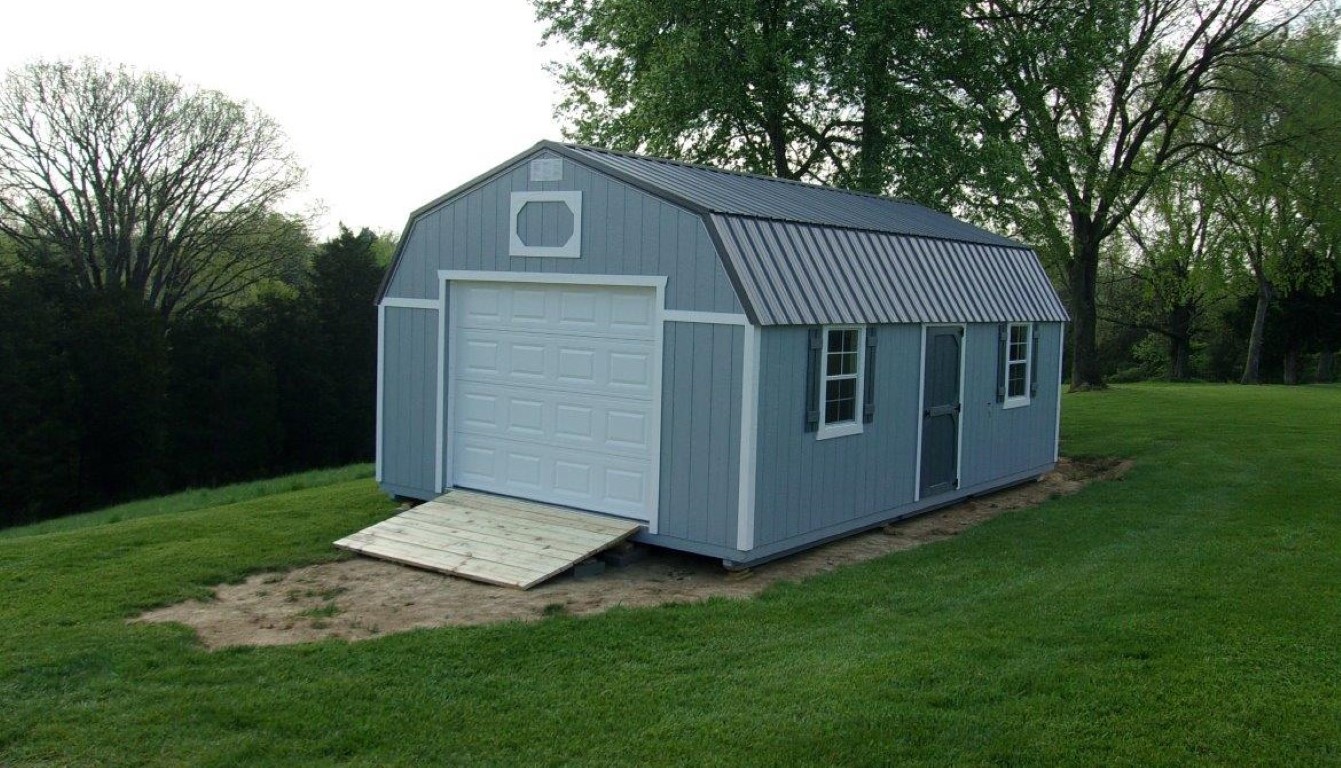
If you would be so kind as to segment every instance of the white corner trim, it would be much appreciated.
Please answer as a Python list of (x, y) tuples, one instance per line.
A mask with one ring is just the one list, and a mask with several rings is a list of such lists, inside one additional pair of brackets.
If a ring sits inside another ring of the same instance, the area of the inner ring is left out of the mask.
[[(581, 258), (582, 223), (582, 193), (578, 191), (511, 191), (509, 222), (509, 255), (524, 257)], [(525, 244), (518, 233), (518, 216), (527, 203), (553, 202), (561, 203), (567, 206), (573, 218), (573, 230), (568, 240), (561, 246), (533, 246)]]
[(684, 310), (665, 310), (663, 314), (663, 320), (667, 322), (695, 323), (746, 326), (750, 325), (747, 315), (735, 313), (724, 313)]
[(438, 299), (391, 298), (385, 298), (380, 302), (379, 307), (384, 308), (388, 307), (395, 308), (421, 309), (438, 311), (440, 303)]
[(376, 385), (375, 428), (375, 480), (380, 483), (383, 479), (384, 453), (384, 411), (385, 375), (385, 319), (386, 309), (385, 305), (379, 305), (377, 316), (377, 362)]
[(438, 270), (438, 280), (486, 282), (512, 282), (609, 286), (652, 287), (664, 289), (668, 278), (664, 276), (623, 275), (498, 271), (461, 270)]
[(741, 433), (739, 443), (739, 487), (737, 511), (737, 536), (736, 549), (743, 551), (754, 549), (756, 507), (758, 410), (761, 327), (748, 324), (744, 330), (741, 405)]
[(447, 349), (446, 336), (448, 327), (447, 318), (447, 285), (439, 280), (438, 319), (436, 368), (437, 375), (435, 409), (435, 492), (442, 493), (446, 487), (446, 460), (444, 442), (446, 409), (445, 392), (445, 383), (447, 364), (444, 358)]

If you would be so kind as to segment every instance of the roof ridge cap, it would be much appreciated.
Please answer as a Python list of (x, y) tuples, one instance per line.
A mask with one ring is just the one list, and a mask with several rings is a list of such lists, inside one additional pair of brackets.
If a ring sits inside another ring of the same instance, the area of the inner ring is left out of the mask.
[(914, 200), (793, 179), (719, 167), (670, 158), (661, 157), (574, 143), (565, 143), (561, 145), (571, 149), (611, 155), (655, 163), (665, 164), (726, 175), (778, 183), (814, 190), (839, 193), (918, 207), (945, 215), (950, 215)]

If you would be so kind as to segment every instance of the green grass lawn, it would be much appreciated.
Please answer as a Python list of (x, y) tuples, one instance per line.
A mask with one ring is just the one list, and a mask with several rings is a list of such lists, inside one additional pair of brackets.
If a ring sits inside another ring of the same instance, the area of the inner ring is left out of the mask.
[(282, 493), (319, 487), (349, 480), (374, 477), (373, 464), (359, 464), (340, 468), (316, 470), (275, 478), (235, 484), (219, 488), (191, 489), (156, 498), (130, 502), (103, 509), (56, 518), (16, 528), (0, 529), (0, 538), (70, 530), (120, 522), (130, 519), (220, 506)]
[(1127, 478), (993, 520), (959, 537), (768, 591), (758, 600), (618, 611), (580, 620), (560, 615), (536, 624), (418, 631), (365, 642), (203, 652), (184, 628), (125, 623), (144, 608), (205, 594), (209, 585), (257, 571), (336, 558), (329, 541), (390, 512), (391, 504), (365, 479), (66, 531), (19, 530), (0, 541), (0, 764), (572, 764), (1035, 764), (1341, 764), (1341, 389), (1146, 385), (1066, 397), (1062, 450), (1072, 455), (1124, 455), (1137, 461)]

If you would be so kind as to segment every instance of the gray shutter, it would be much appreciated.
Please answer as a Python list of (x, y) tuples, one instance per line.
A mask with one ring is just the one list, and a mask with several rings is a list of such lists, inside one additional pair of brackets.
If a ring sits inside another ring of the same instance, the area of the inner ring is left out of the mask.
[(996, 397), (997, 402), (1004, 402), (1006, 394), (1006, 384), (1007, 350), (1009, 327), (1007, 323), (1000, 323), (998, 329), (998, 338), (997, 382)]
[(1032, 333), (1030, 352), (1030, 398), (1036, 397), (1038, 392), (1039, 332), (1038, 323), (1033, 323), (1031, 327)]
[(863, 423), (870, 423), (874, 421), (875, 403), (875, 364), (877, 340), (877, 332), (875, 326), (866, 328), (866, 353), (864, 373), (863, 416)]
[(820, 359), (822, 351), (822, 328), (810, 328), (809, 333), (809, 348), (807, 356), (806, 404), (805, 419), (805, 432), (815, 432), (818, 428), (820, 411), (819, 392)]

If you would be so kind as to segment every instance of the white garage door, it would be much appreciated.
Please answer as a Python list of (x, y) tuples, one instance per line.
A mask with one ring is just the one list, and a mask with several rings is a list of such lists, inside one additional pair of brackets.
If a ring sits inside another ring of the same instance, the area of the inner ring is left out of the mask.
[(451, 468), (453, 485), (604, 512), (650, 521), (655, 499), (654, 444), (659, 432), (654, 400), (659, 372), (653, 289), (624, 287), (455, 282), (451, 297), (453, 319)]

